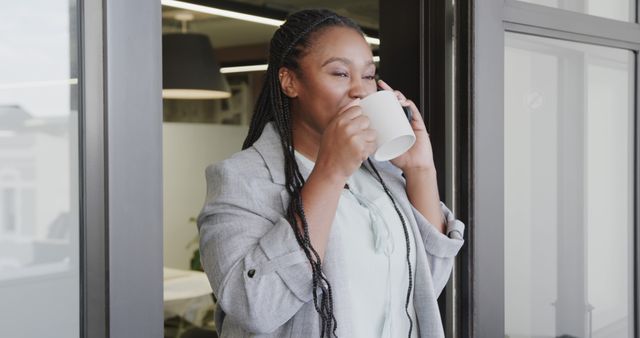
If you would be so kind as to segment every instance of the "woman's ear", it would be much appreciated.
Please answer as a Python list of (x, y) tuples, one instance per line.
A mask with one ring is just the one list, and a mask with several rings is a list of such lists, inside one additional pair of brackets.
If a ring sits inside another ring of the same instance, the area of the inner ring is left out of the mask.
[(284, 67), (281, 67), (278, 72), (279, 80), (281, 88), (285, 95), (290, 98), (294, 98), (298, 96), (297, 85), (297, 80), (296, 76), (294, 72)]

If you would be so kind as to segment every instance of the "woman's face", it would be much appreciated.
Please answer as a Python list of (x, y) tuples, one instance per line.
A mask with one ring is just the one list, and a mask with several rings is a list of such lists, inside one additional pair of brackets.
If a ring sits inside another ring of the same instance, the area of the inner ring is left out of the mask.
[(371, 50), (361, 34), (353, 29), (345, 27), (330, 27), (319, 32), (314, 36), (310, 47), (305, 55), (299, 60), (300, 74), (294, 75), (295, 96), (291, 99), (291, 107), (295, 123), (304, 123), (318, 133), (322, 133), (331, 120), (338, 114), (354, 104), (356, 99), (362, 98), (376, 91), (376, 84), (375, 77), (376, 71)]

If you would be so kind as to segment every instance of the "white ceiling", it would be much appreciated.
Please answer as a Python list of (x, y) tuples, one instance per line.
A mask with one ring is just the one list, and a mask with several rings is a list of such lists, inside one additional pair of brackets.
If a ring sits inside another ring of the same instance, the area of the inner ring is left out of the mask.
[(378, 29), (378, 0), (325, 0), (321, 1), (317, 0), (271, 0), (267, 1), (263, 0), (236, 0), (234, 1), (259, 6), (264, 6), (289, 12), (294, 12), (301, 9), (310, 8), (319, 8), (319, 7), (331, 9), (339, 14), (349, 17), (357, 21), (360, 25), (374, 29)]
[[(277, 27), (270, 26), (205, 14), (192, 12), (194, 19), (189, 25), (189, 31), (201, 33), (208, 35), (214, 48), (221, 48), (260, 44), (267, 44)], [(378, 0), (355, 0), (351, 1), (329, 0), (325, 1), (313, 0), (235, 0), (239, 2), (246, 3), (258, 6), (266, 6), (270, 8), (292, 12), (306, 8), (322, 7), (328, 8), (357, 21), (361, 25), (369, 28), (378, 29)], [(175, 14), (187, 11), (163, 6), (162, 11), (163, 32), (172, 32), (179, 31), (179, 23), (175, 18)]]

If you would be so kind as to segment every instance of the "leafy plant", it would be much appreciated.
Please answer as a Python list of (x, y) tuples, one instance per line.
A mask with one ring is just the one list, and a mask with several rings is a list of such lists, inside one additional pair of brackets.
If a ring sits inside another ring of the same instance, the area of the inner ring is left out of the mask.
[[(196, 247), (194, 251), (190, 260), (190, 270), (203, 271), (200, 257), (199, 244), (199, 236), (198, 234), (187, 244), (186, 248), (188, 249), (194, 246)], [(195, 225), (196, 221), (196, 217), (190, 217), (188, 221), (190, 224)]]

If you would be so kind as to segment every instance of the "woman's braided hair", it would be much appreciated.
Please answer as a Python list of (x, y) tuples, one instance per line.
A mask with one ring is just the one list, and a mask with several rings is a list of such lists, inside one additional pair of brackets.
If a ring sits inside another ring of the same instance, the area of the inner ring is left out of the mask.
[[(320, 257), (310, 241), (309, 229), (302, 202), (301, 193), (304, 181), (295, 158), (292, 128), (292, 119), (288, 97), (282, 92), (278, 74), (280, 68), (284, 67), (301, 75), (299, 60), (305, 55), (319, 32), (330, 27), (348, 27), (362, 34), (361, 28), (352, 20), (325, 9), (310, 9), (296, 12), (290, 15), (274, 34), (270, 44), (268, 66), (262, 89), (257, 101), (247, 136), (243, 144), (243, 149), (250, 147), (261, 135), (267, 123), (273, 121), (280, 138), (284, 156), (285, 184), (291, 200), (286, 212), (286, 217), (292, 227), (299, 245), (303, 250), (312, 268), (312, 285), (314, 305), (321, 319), (321, 337), (336, 335), (337, 322), (333, 312), (333, 301), (331, 285), (322, 271), (322, 265)], [(374, 169), (387, 194), (391, 197), (378, 172)], [(408, 236), (404, 219), (400, 216), (403, 224), (408, 246)], [(408, 303), (411, 286), (411, 267), (409, 262), (410, 285), (407, 297)], [(296, 216), (302, 221), (302, 232), (299, 228)], [(321, 294), (319, 298), (318, 289)]]

